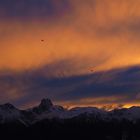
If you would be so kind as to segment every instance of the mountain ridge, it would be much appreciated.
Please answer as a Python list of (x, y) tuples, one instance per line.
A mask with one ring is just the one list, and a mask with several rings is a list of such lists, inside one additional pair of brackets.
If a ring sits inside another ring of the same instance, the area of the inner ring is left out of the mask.
[(93, 120), (110, 121), (114, 119), (120, 121), (125, 119), (126, 120), (134, 122), (140, 120), (140, 107), (133, 107), (129, 108), (115, 109), (111, 111), (108, 111), (94, 107), (77, 107), (70, 109), (66, 109), (61, 106), (55, 105), (54, 105), (50, 99), (46, 98), (47, 99), (42, 99), (40, 104), (39, 105), (29, 109), (23, 110), (18, 109), (12, 105), (13, 104), (8, 103), (1, 105), (0, 106), (0, 124), (10, 123), (13, 122), (17, 122), (24, 125), (25, 126), (29, 126), (41, 121), (46, 120), (51, 120), (55, 119), (60, 120), (67, 120), (75, 118), (81, 118), (81, 116), (85, 118), (86, 119)]

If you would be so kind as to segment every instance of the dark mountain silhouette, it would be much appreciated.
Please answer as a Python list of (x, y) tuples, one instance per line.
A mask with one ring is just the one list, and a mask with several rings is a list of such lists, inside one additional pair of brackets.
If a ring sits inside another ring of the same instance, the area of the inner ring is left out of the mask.
[(50, 99), (43, 99), (39, 105), (35, 107), (25, 110), (20, 110), (8, 103), (0, 106), (0, 128), (1, 136), (7, 139), (11, 138), (18, 139), (57, 139), (72, 139), (81, 139), (81, 138), (97, 140), (103, 139), (104, 140), (140, 140), (140, 135), (139, 131), (140, 129), (140, 107), (132, 107), (128, 109), (125, 108), (121, 109), (115, 109), (111, 111), (107, 111), (93, 107), (78, 107), (68, 110), (60, 106), (54, 105), (53, 104)]

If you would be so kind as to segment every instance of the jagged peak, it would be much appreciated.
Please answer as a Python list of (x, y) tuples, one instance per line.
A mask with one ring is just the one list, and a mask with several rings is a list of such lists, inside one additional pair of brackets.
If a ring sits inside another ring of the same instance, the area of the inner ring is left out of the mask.
[(52, 101), (50, 99), (46, 98), (45, 98), (43, 99), (42, 99), (40, 104), (39, 107), (40, 108), (44, 110), (50, 109), (53, 105)]
[(45, 99), (42, 99), (40, 105), (41, 105), (45, 106), (43, 105), (47, 106), (45, 105), (52, 106), (53, 106), (53, 104), (51, 100), (47, 98), (43, 98)]

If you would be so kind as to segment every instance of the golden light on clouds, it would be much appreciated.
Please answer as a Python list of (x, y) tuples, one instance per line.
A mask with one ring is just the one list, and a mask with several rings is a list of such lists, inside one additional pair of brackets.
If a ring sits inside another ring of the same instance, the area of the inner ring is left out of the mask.
[[(81, 59), (81, 63), (84, 63), (85, 67), (85, 71), (89, 67), (96, 67), (96, 70), (110, 69), (116, 67), (122, 67), (126, 65), (132, 65), (139, 64), (140, 60), (139, 53), (140, 53), (138, 36), (140, 31), (137, 25), (139, 22), (140, 11), (138, 7), (139, 1), (132, 2), (131, 0), (127, 1), (100, 1), (89, 0), (88, 2), (83, 1), (79, 2), (78, 0), (75, 2), (69, 2), (72, 6), (72, 11), (69, 11), (68, 15), (63, 17), (60, 21), (56, 22), (50, 21), (46, 21), (42, 22), (35, 19), (31, 21), (22, 22), (17, 20), (15, 21), (8, 21), (1, 23), (0, 28), (1, 26), (0, 53), (0, 69), (5, 69), (3, 68), (19, 70), (30, 69), (43, 66), (43, 65), (63, 59)], [(40, 42), (43, 38), (44, 42)], [(79, 74), (81, 70), (79, 66)]]
[[(49, 75), (56, 77), (63, 76), (65, 77), (73, 75), (94, 74), (94, 73), (98, 75), (99, 70), (101, 73), (107, 70), (123, 68), (140, 64), (140, 43), (139, 39), (140, 35), (140, 8), (139, 10), (140, 0), (73, 0), (75, 1), (67, 0), (61, 0), (45, 1), (45, 0), (40, 3), (28, 4), (28, 0), (21, 3), (16, 3), (22, 6), (20, 10), (14, 3), (13, 8), (9, 6), (12, 2), (4, 9), (2, 9), (0, 4), (0, 17), (1, 21), (0, 26), (0, 71), (5, 71), (20, 72), (44, 69), (41, 73), (44, 77)], [(100, 97), (98, 100), (96, 97), (85, 101), (90, 105), (96, 100), (98, 102), (97, 106), (105, 101), (108, 102), (108, 97)], [(114, 101), (120, 99), (117, 97), (112, 97), (109, 101), (116, 102)], [(16, 93), (15, 97), (18, 97), (17, 91), (13, 89), (10, 93)], [(80, 99), (77, 105), (84, 104)], [(110, 75), (107, 80), (113, 79)], [(76, 105), (74, 102), (67, 104)], [(103, 81), (107, 79), (104, 77)]]

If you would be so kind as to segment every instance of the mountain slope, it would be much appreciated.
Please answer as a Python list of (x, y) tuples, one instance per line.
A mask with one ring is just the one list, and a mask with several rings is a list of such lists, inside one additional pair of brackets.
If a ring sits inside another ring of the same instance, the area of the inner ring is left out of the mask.
[(120, 121), (125, 119), (126, 120), (134, 122), (140, 120), (140, 107), (132, 107), (128, 109), (125, 108), (121, 109), (115, 109), (112, 111), (107, 111), (93, 107), (79, 107), (73, 108), (69, 110), (65, 109), (64, 108), (60, 106), (54, 105), (53, 104), (50, 99), (43, 99), (39, 105), (30, 109), (24, 110), (20, 110), (16, 108), (12, 105), (8, 103), (3, 105), (0, 105), (0, 124), (10, 123), (13, 122), (17, 122), (25, 126), (28, 126), (47, 119), (49, 120), (54, 119), (63, 120), (67, 120), (75, 118), (79, 118), (83, 117), (89, 120), (93, 120), (110, 121), (114, 119)]

